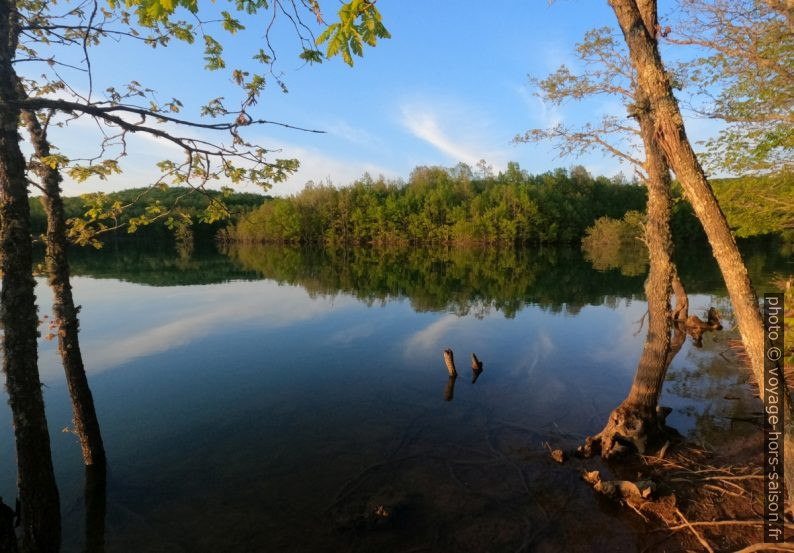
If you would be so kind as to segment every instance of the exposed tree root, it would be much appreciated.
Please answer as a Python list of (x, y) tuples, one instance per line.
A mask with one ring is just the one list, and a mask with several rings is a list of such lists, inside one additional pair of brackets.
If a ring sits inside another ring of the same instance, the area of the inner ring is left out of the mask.
[(598, 435), (586, 438), (585, 444), (577, 448), (577, 456), (587, 458), (600, 454), (602, 458), (607, 459), (630, 453), (638, 453), (642, 455), (654, 447), (662, 443), (665, 450), (669, 445), (669, 438), (675, 431), (665, 425), (666, 416), (671, 412), (669, 408), (644, 409), (639, 407), (628, 405), (624, 403), (612, 411), (605, 427)]
[[(742, 553), (761, 551), (794, 551), (794, 544), (760, 544), (764, 522), (761, 518), (763, 475), (753, 461), (738, 467), (728, 464), (719, 466), (707, 461), (712, 455), (702, 449), (680, 443), (663, 447), (665, 455), (638, 454), (633, 464), (629, 459), (618, 467), (625, 474), (640, 480), (602, 480), (597, 472), (586, 473), (584, 477), (597, 491), (628, 507), (648, 524), (658, 525), (660, 531), (679, 535), (690, 551), (699, 549), (709, 552), (738, 550)], [(655, 482), (654, 491), (642, 493), (646, 482)], [(785, 529), (794, 530), (794, 524), (784, 523)], [(665, 539), (652, 546), (652, 550), (664, 543)]]

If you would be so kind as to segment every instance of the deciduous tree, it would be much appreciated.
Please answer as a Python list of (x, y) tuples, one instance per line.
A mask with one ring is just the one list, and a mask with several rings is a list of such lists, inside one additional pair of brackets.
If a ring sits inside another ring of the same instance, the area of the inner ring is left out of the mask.
[[(47, 238), (61, 241), (65, 235), (57, 194), (59, 170), (76, 179), (106, 178), (120, 170), (119, 160), (126, 152), (126, 137), (131, 133), (144, 133), (178, 146), (185, 156), (180, 160), (164, 160), (160, 165), (162, 175), (157, 184), (188, 184), (200, 188), (214, 181), (231, 184), (246, 180), (266, 187), (281, 180), (297, 168), (297, 160), (270, 159), (270, 151), (243, 138), (244, 129), (256, 124), (280, 124), (254, 116), (255, 105), (269, 77), (285, 89), (281, 76), (272, 69), (275, 56), (268, 34), (253, 58), (267, 70), (258, 73), (235, 67), (230, 76), (240, 89), (240, 106), (229, 110), (218, 97), (207, 102), (202, 111), (203, 121), (179, 117), (182, 102), (175, 98), (161, 105), (150, 90), (133, 79), (119, 91), (110, 87), (102, 99), (95, 98), (90, 48), (109, 38), (138, 41), (153, 47), (164, 47), (174, 39), (190, 43), (202, 38), (207, 70), (220, 70), (226, 67), (222, 42), (206, 30), (211, 21), (202, 20), (198, 2), (191, 0), (110, 0), (106, 6), (94, 1), (59, 4), (37, 0), (1, 0), (0, 5), (0, 202), (3, 283), (0, 301), (4, 331), (4, 368), (16, 435), (24, 552), (57, 552), (60, 539), (59, 501), (51, 463), (48, 433), (37, 367), (37, 319), (33, 279), (26, 167), (17, 130), (22, 112), (34, 139), (36, 163), (53, 219)], [(321, 62), (323, 55), (317, 48), (311, 31), (302, 18), (311, 13), (320, 25), (324, 21), (318, 1), (255, 0), (229, 3), (230, 11), (219, 10), (217, 22), (223, 31), (232, 35), (242, 29), (241, 15), (269, 14), (268, 32), (279, 13), (293, 24), (302, 46), (300, 57), (308, 62)], [(374, 45), (377, 39), (389, 36), (372, 1), (354, 0), (341, 5), (338, 21), (329, 26), (319, 38), (328, 44), (326, 55), (340, 54), (349, 65), (353, 63), (352, 55), (362, 55), (364, 44)], [(36, 114), (43, 110), (95, 119), (102, 131), (99, 156), (86, 160), (72, 160), (52, 150), (37, 125)], [(65, 330), (77, 330), (76, 309), (69, 309), (69, 285), (64, 242), (49, 247), (51, 275)], [(62, 78), (58, 69), (73, 65), (74, 51), (84, 54), (78, 68), (87, 74), (87, 92)], [(94, 209), (89, 220), (73, 230), (85, 237), (102, 228), (102, 209)], [(39, 80), (25, 79), (16, 69), (23, 63), (46, 69)], [(154, 217), (168, 217), (168, 211), (156, 205), (132, 224), (147, 224)], [(204, 216), (210, 221), (223, 215), (223, 205), (213, 201)], [(196, 131), (229, 133), (230, 145), (200, 135)], [(81, 361), (70, 364), (82, 380)], [(76, 342), (71, 343), (72, 362), (77, 360)], [(178, 18), (179, 13), (190, 15), (195, 24)], [(61, 348), (69, 353), (68, 332)]]

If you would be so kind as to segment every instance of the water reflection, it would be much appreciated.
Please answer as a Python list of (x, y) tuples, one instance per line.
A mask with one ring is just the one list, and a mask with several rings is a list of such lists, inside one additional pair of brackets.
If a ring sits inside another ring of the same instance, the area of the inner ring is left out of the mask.
[(19, 503), (17, 499), (15, 510), (5, 504), (0, 496), (0, 551), (10, 553), (16, 553), (17, 549), (17, 539), (15, 533), (15, 528), (18, 524), (19, 510)]
[[(458, 374), (454, 363), (454, 359), (452, 350), (448, 349), (444, 351), (444, 358), (449, 376), (444, 392), (444, 397), (445, 401), (453, 401), (454, 390)], [(483, 371), (483, 363), (477, 358), (476, 354), (472, 353), (472, 377), (471, 384), (475, 384)]]
[(105, 526), (107, 503), (107, 473), (105, 465), (90, 465), (85, 467), (85, 489), (84, 493), (85, 509), (85, 553), (105, 553)]
[(342, 250), (301, 248), (286, 246), (264, 247), (232, 245), (226, 253), (247, 269), (280, 283), (299, 284), (314, 296), (349, 294), (369, 304), (382, 303), (394, 298), (407, 297), (415, 311), (446, 311), (459, 317), (471, 314), (481, 319), (494, 309), (511, 318), (528, 305), (537, 305), (554, 312), (576, 313), (584, 306), (608, 303), (617, 297), (637, 297), (642, 291), (643, 276), (625, 276), (615, 271), (595, 272), (576, 248), (542, 248), (530, 249), (498, 248), (466, 249), (444, 248), (355, 248)]
[(454, 390), (457, 378), (457, 375), (450, 375), (444, 390), (444, 401), (452, 401), (454, 396)]
[[(643, 343), (634, 326), (646, 309), (640, 295), (643, 278), (593, 270), (576, 250), (399, 251), (351, 250), (346, 253), (288, 248), (254, 248), (208, 258), (204, 277), (200, 249), (189, 259), (176, 261), (170, 250), (158, 277), (156, 255), (121, 254), (150, 267), (143, 272), (122, 263), (87, 260), (81, 265), (97, 277), (75, 278), (75, 292), (82, 309), (87, 359), (93, 386), (113, 472), (106, 494), (89, 495), (89, 481), (79, 461), (79, 446), (69, 434), (52, 432), (53, 449), (65, 510), (65, 552), (83, 551), (89, 543), (98, 551), (222, 550), (226, 551), (533, 550), (635, 550), (643, 538), (630, 523), (605, 510), (573, 474), (551, 463), (541, 445), (545, 441), (574, 443), (598, 429), (629, 387)], [(718, 370), (736, 374), (711, 336), (704, 336), (702, 350), (685, 343), (670, 370), (663, 403), (675, 407), (673, 425), (687, 432), (698, 424), (687, 413), (702, 416), (720, 392)], [(489, 368), (487, 379), (472, 366), (472, 384), (443, 381), (440, 354), (445, 348), (481, 354)], [(51, 428), (57, 431), (70, 423), (68, 397), (55, 369), (45, 391)], [(712, 292), (708, 279), (688, 281), (694, 307), (705, 308), (714, 302), (712, 295), (697, 295), (701, 282)], [(1, 470), (0, 496), (15, 490), (14, 470)], [(12, 443), (7, 413), (0, 411), (0, 443)], [(0, 448), (0, 468), (13, 467), (13, 451)], [(56, 363), (44, 343), (42, 369)], [(449, 387), (450, 402), (441, 401), (441, 385)], [(691, 272), (708, 276), (711, 269), (705, 266)]]
[(483, 362), (478, 359), (475, 353), (472, 353), (472, 384), (476, 383), (476, 382), (484, 370), (484, 366)]

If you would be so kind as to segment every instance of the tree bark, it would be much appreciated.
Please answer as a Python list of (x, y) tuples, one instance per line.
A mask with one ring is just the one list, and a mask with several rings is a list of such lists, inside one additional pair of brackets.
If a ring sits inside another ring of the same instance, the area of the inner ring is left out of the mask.
[[(686, 136), (683, 119), (659, 53), (654, 26), (645, 26), (643, 19), (650, 13), (655, 21), (657, 10), (656, 0), (609, 0), (628, 45), (631, 59), (636, 71), (638, 83), (647, 93), (656, 128), (657, 138), (667, 157), (669, 163), (681, 183), (686, 195), (703, 227), (723, 276), (753, 373), (759, 385), (759, 395), (764, 399), (764, 330), (756, 294), (752, 287), (748, 273), (725, 217), (718, 204), (704, 172)], [(794, 413), (790, 396), (784, 392), (783, 399), (785, 416), (785, 472), (790, 504), (794, 504)]]
[[(665, 154), (657, 140), (656, 129), (647, 92), (640, 83), (634, 88), (634, 103), (629, 114), (637, 119), (645, 152), (645, 168), (648, 179), (647, 221), (645, 227), (645, 239), (649, 254), (650, 264), (645, 289), (649, 315), (648, 332), (632, 386), (626, 399), (611, 414), (606, 426), (599, 436), (602, 457), (606, 458), (631, 446), (641, 453), (664, 433), (664, 416), (658, 408), (658, 402), (667, 369), (671, 361), (671, 340), (672, 318), (670, 298), (675, 271), (672, 261), (672, 243), (670, 223), (672, 201), (670, 171)], [(648, 11), (643, 24), (652, 29), (656, 26), (655, 14)]]
[(677, 272), (677, 269), (673, 265), (672, 286), (676, 301), (672, 317), (675, 322), (686, 321), (688, 314), (688, 297), (684, 286)]
[[(53, 291), (53, 313), (58, 326), (58, 345), (72, 402), (74, 429), (80, 441), (85, 466), (104, 465), (106, 458), (99, 424), (95, 409), (92, 395), (85, 372), (78, 336), (79, 329), (78, 310), (74, 304), (70, 280), (70, 270), (67, 255), (66, 219), (60, 190), (61, 176), (58, 170), (40, 162), (35, 167), (44, 187), (44, 195), (40, 198), (47, 217), (46, 250), (46, 265), (49, 283)], [(46, 134), (35, 113), (25, 110), (22, 114), (22, 119), (28, 130), (35, 153), (39, 160), (51, 154)]]
[[(3, 343), (4, 353), (3, 366), (15, 432), (18, 470), (18, 484), (21, 503), (22, 550), (31, 553), (52, 553), (58, 551), (60, 542), (60, 504), (52, 466), (49, 436), (37, 364), (38, 319), (35, 302), (30, 221), (25, 164), (19, 145), (20, 138), (17, 131), (20, 114), (17, 108), (5, 107), (0, 114), (0, 245), (2, 252), (2, 292), (0, 296), (1, 318), (4, 329)], [(11, 106), (19, 98), (16, 88), (17, 78), (12, 63), (17, 43), (18, 29), (16, 6), (9, 0), (0, 0), (0, 98), (4, 106)]]
[(672, 260), (672, 242), (670, 228), (671, 198), (670, 173), (665, 156), (655, 138), (654, 124), (645, 92), (638, 86), (635, 93), (634, 115), (638, 120), (645, 150), (648, 194), (647, 219), (645, 230), (645, 238), (649, 253), (650, 265), (645, 287), (649, 315), (648, 332), (633, 384), (627, 397), (611, 414), (606, 426), (599, 436), (602, 457), (607, 458), (615, 453), (623, 451), (628, 444), (643, 454), (648, 445), (662, 435), (664, 430), (664, 417), (657, 408), (658, 400), (670, 360), (672, 323), (670, 297), (674, 271)]
[[(615, 12), (629, 48), (631, 58), (636, 70), (639, 85), (646, 91), (655, 123), (657, 139), (665, 153), (669, 163), (681, 183), (686, 195), (705, 231), (726, 284), (753, 372), (760, 383), (763, 379), (763, 326), (756, 295), (751, 285), (748, 273), (725, 217), (718, 204), (705, 175), (686, 136), (682, 116), (660, 57), (654, 31), (646, 29), (636, 0), (610, 0), (610, 4)], [(648, 10), (656, 13), (656, 0), (642, 0), (643, 11)]]

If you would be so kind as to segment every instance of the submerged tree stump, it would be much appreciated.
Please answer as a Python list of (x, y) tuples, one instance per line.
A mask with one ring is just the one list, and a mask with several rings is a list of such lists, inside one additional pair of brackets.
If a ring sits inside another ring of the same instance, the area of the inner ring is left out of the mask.
[(472, 353), (472, 359), (471, 364), (473, 377), (472, 375), (472, 384), (474, 384), (479, 377), (483, 370), (483, 363), (477, 357), (475, 353)]
[(453, 351), (449, 348), (444, 350), (444, 359), (448, 372), (451, 377), (457, 377), (457, 373), (454, 362), (454, 358)]

